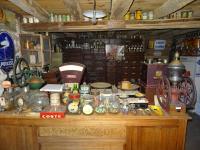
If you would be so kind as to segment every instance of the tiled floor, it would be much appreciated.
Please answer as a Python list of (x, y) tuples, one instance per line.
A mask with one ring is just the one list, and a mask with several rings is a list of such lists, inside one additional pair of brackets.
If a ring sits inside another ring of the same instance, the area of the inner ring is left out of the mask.
[(187, 130), (186, 143), (185, 147), (186, 146), (185, 150), (200, 150), (200, 116), (197, 115), (193, 113), (190, 113), (192, 114), (188, 114), (192, 117), (192, 120), (189, 120)]

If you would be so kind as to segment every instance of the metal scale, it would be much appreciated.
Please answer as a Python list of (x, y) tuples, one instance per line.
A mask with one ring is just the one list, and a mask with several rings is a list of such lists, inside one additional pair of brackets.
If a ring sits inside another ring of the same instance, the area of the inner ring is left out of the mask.
[(185, 67), (179, 60), (179, 53), (177, 52), (176, 51), (174, 59), (168, 66), (168, 75), (167, 77), (163, 77), (159, 80), (158, 85), (156, 91), (158, 100), (162, 108), (168, 112), (172, 109), (170, 108), (175, 108), (176, 111), (181, 111), (185, 109), (186, 108), (193, 108), (196, 102), (196, 90), (195, 86), (193, 82), (188, 76), (186, 70), (185, 72)]
[(83, 78), (84, 73), (86, 66), (82, 64), (74, 62), (69, 62), (67, 63), (66, 63), (59, 67), (59, 69), (61, 76), (62, 81), (65, 85), (66, 86), (70, 87), (71, 88), (73, 87), (74, 83), (79, 84), (80, 84)]

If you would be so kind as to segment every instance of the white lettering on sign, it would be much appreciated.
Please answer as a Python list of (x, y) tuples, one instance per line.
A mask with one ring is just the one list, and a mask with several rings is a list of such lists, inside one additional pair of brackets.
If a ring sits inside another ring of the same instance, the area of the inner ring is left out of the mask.
[(155, 50), (164, 50), (165, 49), (166, 41), (167, 40), (155, 40), (154, 47)]
[(67, 78), (74, 78), (74, 79), (78, 76), (74, 75), (67, 75)]
[(0, 62), (0, 67), (5, 66), (9, 66), (13, 65), (13, 60), (5, 62)]
[(50, 115), (46, 114), (43, 114), (41, 117), (41, 118), (46, 119), (52, 118), (50, 119), (58, 118), (58, 119), (63, 117), (59, 114), (48, 114)]

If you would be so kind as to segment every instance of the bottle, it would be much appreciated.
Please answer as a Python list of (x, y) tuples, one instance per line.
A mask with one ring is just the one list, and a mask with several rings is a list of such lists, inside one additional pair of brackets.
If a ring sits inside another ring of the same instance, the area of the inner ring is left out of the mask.
[(72, 90), (72, 93), (76, 94), (76, 92), (77, 94), (79, 90), (78, 87), (78, 83), (74, 83)]

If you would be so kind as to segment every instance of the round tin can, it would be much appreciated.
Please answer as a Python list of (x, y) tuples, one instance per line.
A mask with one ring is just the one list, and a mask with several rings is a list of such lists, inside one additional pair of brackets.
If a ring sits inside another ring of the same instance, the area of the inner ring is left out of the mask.
[(147, 20), (148, 18), (148, 12), (143, 12), (142, 14), (142, 18), (143, 20)]
[(136, 10), (135, 13), (135, 19), (137, 20), (141, 20), (142, 18), (142, 10)]
[(60, 105), (60, 94), (58, 93), (51, 93), (50, 96), (50, 104), (51, 106)]
[(148, 13), (148, 17), (150, 21), (151, 20), (154, 18), (153, 11), (149, 11)]
[(134, 20), (135, 18), (135, 13), (131, 13), (130, 16), (130, 20)]

